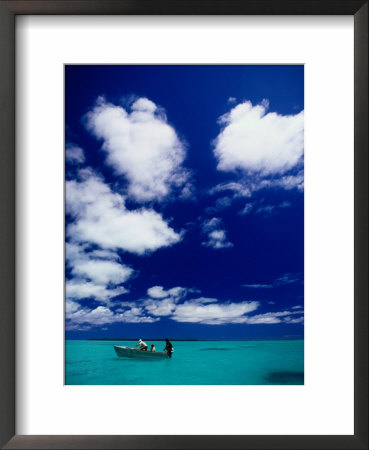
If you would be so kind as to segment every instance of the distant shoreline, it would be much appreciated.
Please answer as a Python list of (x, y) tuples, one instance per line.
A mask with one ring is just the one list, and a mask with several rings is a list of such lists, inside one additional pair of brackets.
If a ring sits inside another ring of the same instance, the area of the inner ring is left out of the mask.
[[(302, 336), (301, 338), (286, 338), (264, 339), (202, 339), (188, 338), (184, 339), (178, 338), (169, 338), (170, 341), (177, 342), (216, 342), (239, 341), (243, 341), (247, 342), (250, 341), (284, 341), (305, 340)], [(137, 341), (137, 338), (89, 338), (87, 339), (65, 339), (68, 340), (75, 340), (96, 341)], [(165, 341), (165, 339), (161, 338), (143, 338), (144, 341)]]

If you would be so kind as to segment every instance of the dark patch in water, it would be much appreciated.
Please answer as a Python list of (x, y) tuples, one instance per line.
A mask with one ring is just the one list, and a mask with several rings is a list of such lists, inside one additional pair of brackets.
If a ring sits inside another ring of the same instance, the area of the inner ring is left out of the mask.
[(230, 348), (206, 348), (202, 349), (199, 350), (203, 351), (228, 351), (233, 349)]
[(304, 372), (282, 371), (277, 371), (273, 372), (270, 372), (265, 378), (269, 383), (276, 384), (304, 384)]

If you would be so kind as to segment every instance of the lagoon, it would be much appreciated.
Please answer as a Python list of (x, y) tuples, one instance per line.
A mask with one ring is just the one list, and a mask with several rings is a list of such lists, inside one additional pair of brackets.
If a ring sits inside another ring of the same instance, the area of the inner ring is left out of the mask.
[[(173, 341), (174, 353), (172, 359), (144, 360), (119, 358), (115, 353), (113, 345), (134, 346), (138, 341), (100, 341), (66, 340), (65, 353), (65, 385), (72, 385), (304, 385), (304, 340), (248, 341)], [(146, 341), (148, 345), (154, 343), (157, 351), (163, 350), (165, 343), (161, 341)]]

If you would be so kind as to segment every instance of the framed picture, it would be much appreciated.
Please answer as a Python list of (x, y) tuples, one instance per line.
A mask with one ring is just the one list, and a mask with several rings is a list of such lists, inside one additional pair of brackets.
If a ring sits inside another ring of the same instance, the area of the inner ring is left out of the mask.
[(364, 1), (335, 3), (267, 2), (190, 3), (83, 1), (1, 1), (1, 123), (2, 219), (1, 384), (1, 446), (13, 448), (367, 448), (368, 146), (367, 62), (368, 6)]

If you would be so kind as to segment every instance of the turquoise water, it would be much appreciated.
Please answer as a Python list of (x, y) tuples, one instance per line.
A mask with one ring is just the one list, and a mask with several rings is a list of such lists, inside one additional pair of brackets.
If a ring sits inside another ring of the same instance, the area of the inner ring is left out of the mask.
[[(113, 345), (131, 346), (135, 345), (137, 341), (89, 341), (67, 340), (66, 345), (65, 384), (70, 385), (289, 385), (304, 384), (304, 340), (268, 341), (189, 341), (173, 342), (174, 351), (172, 359), (145, 360), (120, 358), (116, 356)], [(157, 351), (163, 350), (165, 342), (160, 342), (151, 341), (147, 344), (155, 343)]]

